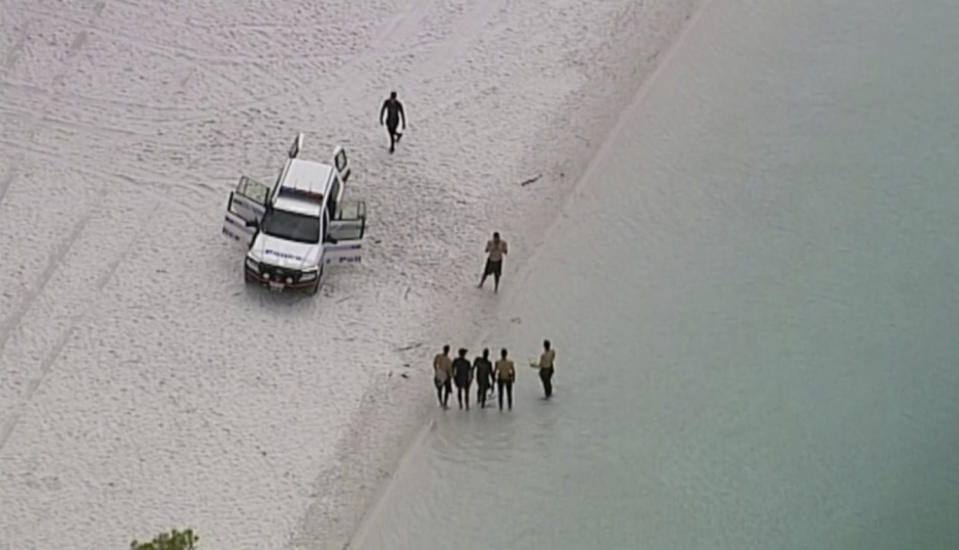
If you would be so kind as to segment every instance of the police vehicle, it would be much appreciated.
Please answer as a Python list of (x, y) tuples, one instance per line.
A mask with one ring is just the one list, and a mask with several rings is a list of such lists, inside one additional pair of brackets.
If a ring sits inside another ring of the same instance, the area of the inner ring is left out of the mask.
[(303, 133), (297, 135), (288, 152), (288, 158), (275, 183), (269, 186), (246, 176), (241, 176), (235, 190), (230, 193), (222, 232), (247, 247), (243, 270), (246, 283), (259, 283), (273, 290), (302, 290), (315, 295), (326, 265), (360, 262), (366, 222), (366, 205), (364, 201), (344, 200), (343, 196), (351, 171), (345, 150), (339, 146), (335, 147), (330, 164), (298, 158), (303, 140)]

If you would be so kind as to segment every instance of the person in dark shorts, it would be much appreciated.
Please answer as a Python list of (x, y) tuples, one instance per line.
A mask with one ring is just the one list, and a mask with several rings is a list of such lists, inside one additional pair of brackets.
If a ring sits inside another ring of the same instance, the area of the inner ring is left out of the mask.
[(504, 389), (507, 397), (509, 411), (512, 407), (512, 387), (515, 380), (515, 367), (513, 361), (507, 358), (507, 349), (503, 348), (501, 351), (501, 359), (496, 362), (495, 369), (499, 394), (498, 397), (499, 409), (503, 410), (503, 399)]
[(394, 153), (395, 144), (399, 142), (402, 136), (397, 130), (401, 117), (402, 119), (402, 129), (406, 130), (406, 122), (405, 113), (402, 104), (397, 98), (397, 94), (394, 90), (383, 104), (380, 114), (380, 124), (384, 125), (384, 114), (386, 115), (385, 122), (390, 138), (390, 153)]
[(488, 390), (493, 386), (494, 381), (492, 364), (489, 358), (489, 351), (487, 347), (483, 351), (482, 355), (475, 358), (473, 365), (475, 379), (478, 385), (477, 396), (477, 400), (481, 408), (485, 408)]
[(444, 345), (443, 351), (435, 356), (433, 361), (434, 373), (434, 382), (437, 392), (439, 403), (442, 408), (448, 408), (448, 398), (452, 391), (451, 383), (452, 375), (452, 362), (448, 354), (450, 349), (450, 345)]
[(477, 288), (482, 288), (488, 276), (492, 275), (494, 278), (494, 292), (498, 292), (498, 288), (502, 269), (503, 258), (508, 253), (508, 249), (506, 241), (501, 239), (499, 232), (494, 232), (491, 240), (487, 242), (486, 249), (488, 255), (483, 275)]
[(466, 357), (467, 349), (461, 347), (458, 351), (458, 356), (452, 363), (455, 384), (457, 389), (457, 398), (460, 409), (463, 409), (465, 395), (465, 408), (469, 411), (469, 391), (472, 380), (472, 367), (469, 361)]

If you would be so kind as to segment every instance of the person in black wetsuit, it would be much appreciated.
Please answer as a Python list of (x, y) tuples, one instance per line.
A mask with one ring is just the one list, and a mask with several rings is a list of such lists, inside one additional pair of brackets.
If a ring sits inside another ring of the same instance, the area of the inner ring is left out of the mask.
[(487, 397), (487, 393), (494, 383), (492, 364), (489, 358), (489, 351), (487, 347), (483, 351), (482, 355), (475, 358), (473, 365), (475, 376), (478, 386), (477, 400), (482, 408), (485, 408)]
[(459, 408), (463, 409), (464, 394), (465, 398), (466, 410), (469, 410), (469, 391), (472, 378), (472, 367), (469, 361), (466, 357), (467, 351), (465, 348), (458, 349), (459, 355), (453, 362), (454, 381), (457, 388), (457, 399), (459, 404)]
[(406, 127), (406, 122), (404, 110), (402, 104), (397, 98), (397, 94), (394, 90), (390, 95), (381, 108), (380, 117), (381, 126), (384, 124), (384, 113), (386, 116), (385, 123), (389, 133), (390, 139), (390, 153), (394, 153), (395, 144), (399, 142), (403, 134), (396, 131), (402, 116), (402, 127), (404, 131)]

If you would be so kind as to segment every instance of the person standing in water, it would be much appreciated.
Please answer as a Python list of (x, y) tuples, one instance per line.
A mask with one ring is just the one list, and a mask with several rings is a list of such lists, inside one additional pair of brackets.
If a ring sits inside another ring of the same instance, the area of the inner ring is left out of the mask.
[(550, 398), (552, 394), (552, 377), (554, 372), (555, 350), (551, 348), (551, 342), (547, 339), (543, 343), (544, 350), (540, 357), (538, 365), (540, 378), (541, 378), (546, 399)]
[(386, 116), (385, 123), (389, 133), (390, 141), (390, 153), (394, 153), (395, 144), (399, 142), (403, 134), (396, 130), (402, 116), (402, 127), (404, 131), (406, 127), (406, 121), (405, 114), (402, 103), (397, 98), (397, 93), (393, 91), (388, 99), (384, 101), (380, 114), (380, 124), (384, 125), (384, 113)]
[(458, 351), (458, 356), (452, 363), (454, 378), (457, 390), (457, 398), (460, 409), (463, 409), (465, 395), (465, 408), (469, 411), (469, 391), (472, 380), (472, 367), (469, 361), (466, 357), (467, 349), (461, 347)]
[(451, 360), (448, 355), (450, 349), (450, 345), (444, 345), (443, 351), (435, 356), (433, 361), (434, 373), (434, 381), (440, 406), (444, 409), (448, 407), (448, 398), (451, 392), (452, 364)]
[(492, 364), (489, 359), (489, 351), (486, 347), (480, 356), (476, 357), (473, 364), (475, 379), (478, 385), (477, 402), (480, 404), (481, 408), (485, 408), (488, 390), (493, 386), (494, 381)]
[(501, 351), (501, 359), (497, 361), (495, 367), (498, 389), (498, 397), (499, 409), (503, 410), (503, 398), (504, 390), (507, 395), (508, 407), (510, 411), (512, 407), (512, 387), (515, 380), (515, 369), (513, 361), (507, 358), (507, 349), (503, 348)]
[(494, 280), (494, 292), (498, 292), (498, 288), (502, 269), (503, 258), (508, 253), (508, 249), (506, 241), (501, 239), (499, 232), (494, 232), (493, 237), (487, 244), (485, 249), (488, 254), (487, 261), (478, 288), (482, 288), (488, 276), (493, 274)]

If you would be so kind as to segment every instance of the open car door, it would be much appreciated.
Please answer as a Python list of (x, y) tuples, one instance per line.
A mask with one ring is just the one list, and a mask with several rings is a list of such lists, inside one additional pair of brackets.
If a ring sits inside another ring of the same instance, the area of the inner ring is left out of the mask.
[(338, 204), (342, 199), (343, 193), (351, 173), (351, 169), (349, 165), (348, 158), (345, 150), (341, 145), (334, 148), (333, 157), (333, 165), (341, 183), (336, 197), (335, 198)]
[(248, 247), (266, 210), (270, 187), (245, 176), (241, 176), (236, 188), (229, 196), (222, 232), (226, 235)]
[(288, 158), (293, 159), (297, 157), (302, 149), (304, 134), (302, 133), (298, 133), (288, 151)]
[(330, 220), (330, 225), (324, 245), (324, 262), (328, 264), (353, 263), (360, 262), (362, 257), (362, 240), (365, 232), (366, 214), (366, 206), (364, 201), (349, 200), (343, 202), (338, 206), (335, 218)]

